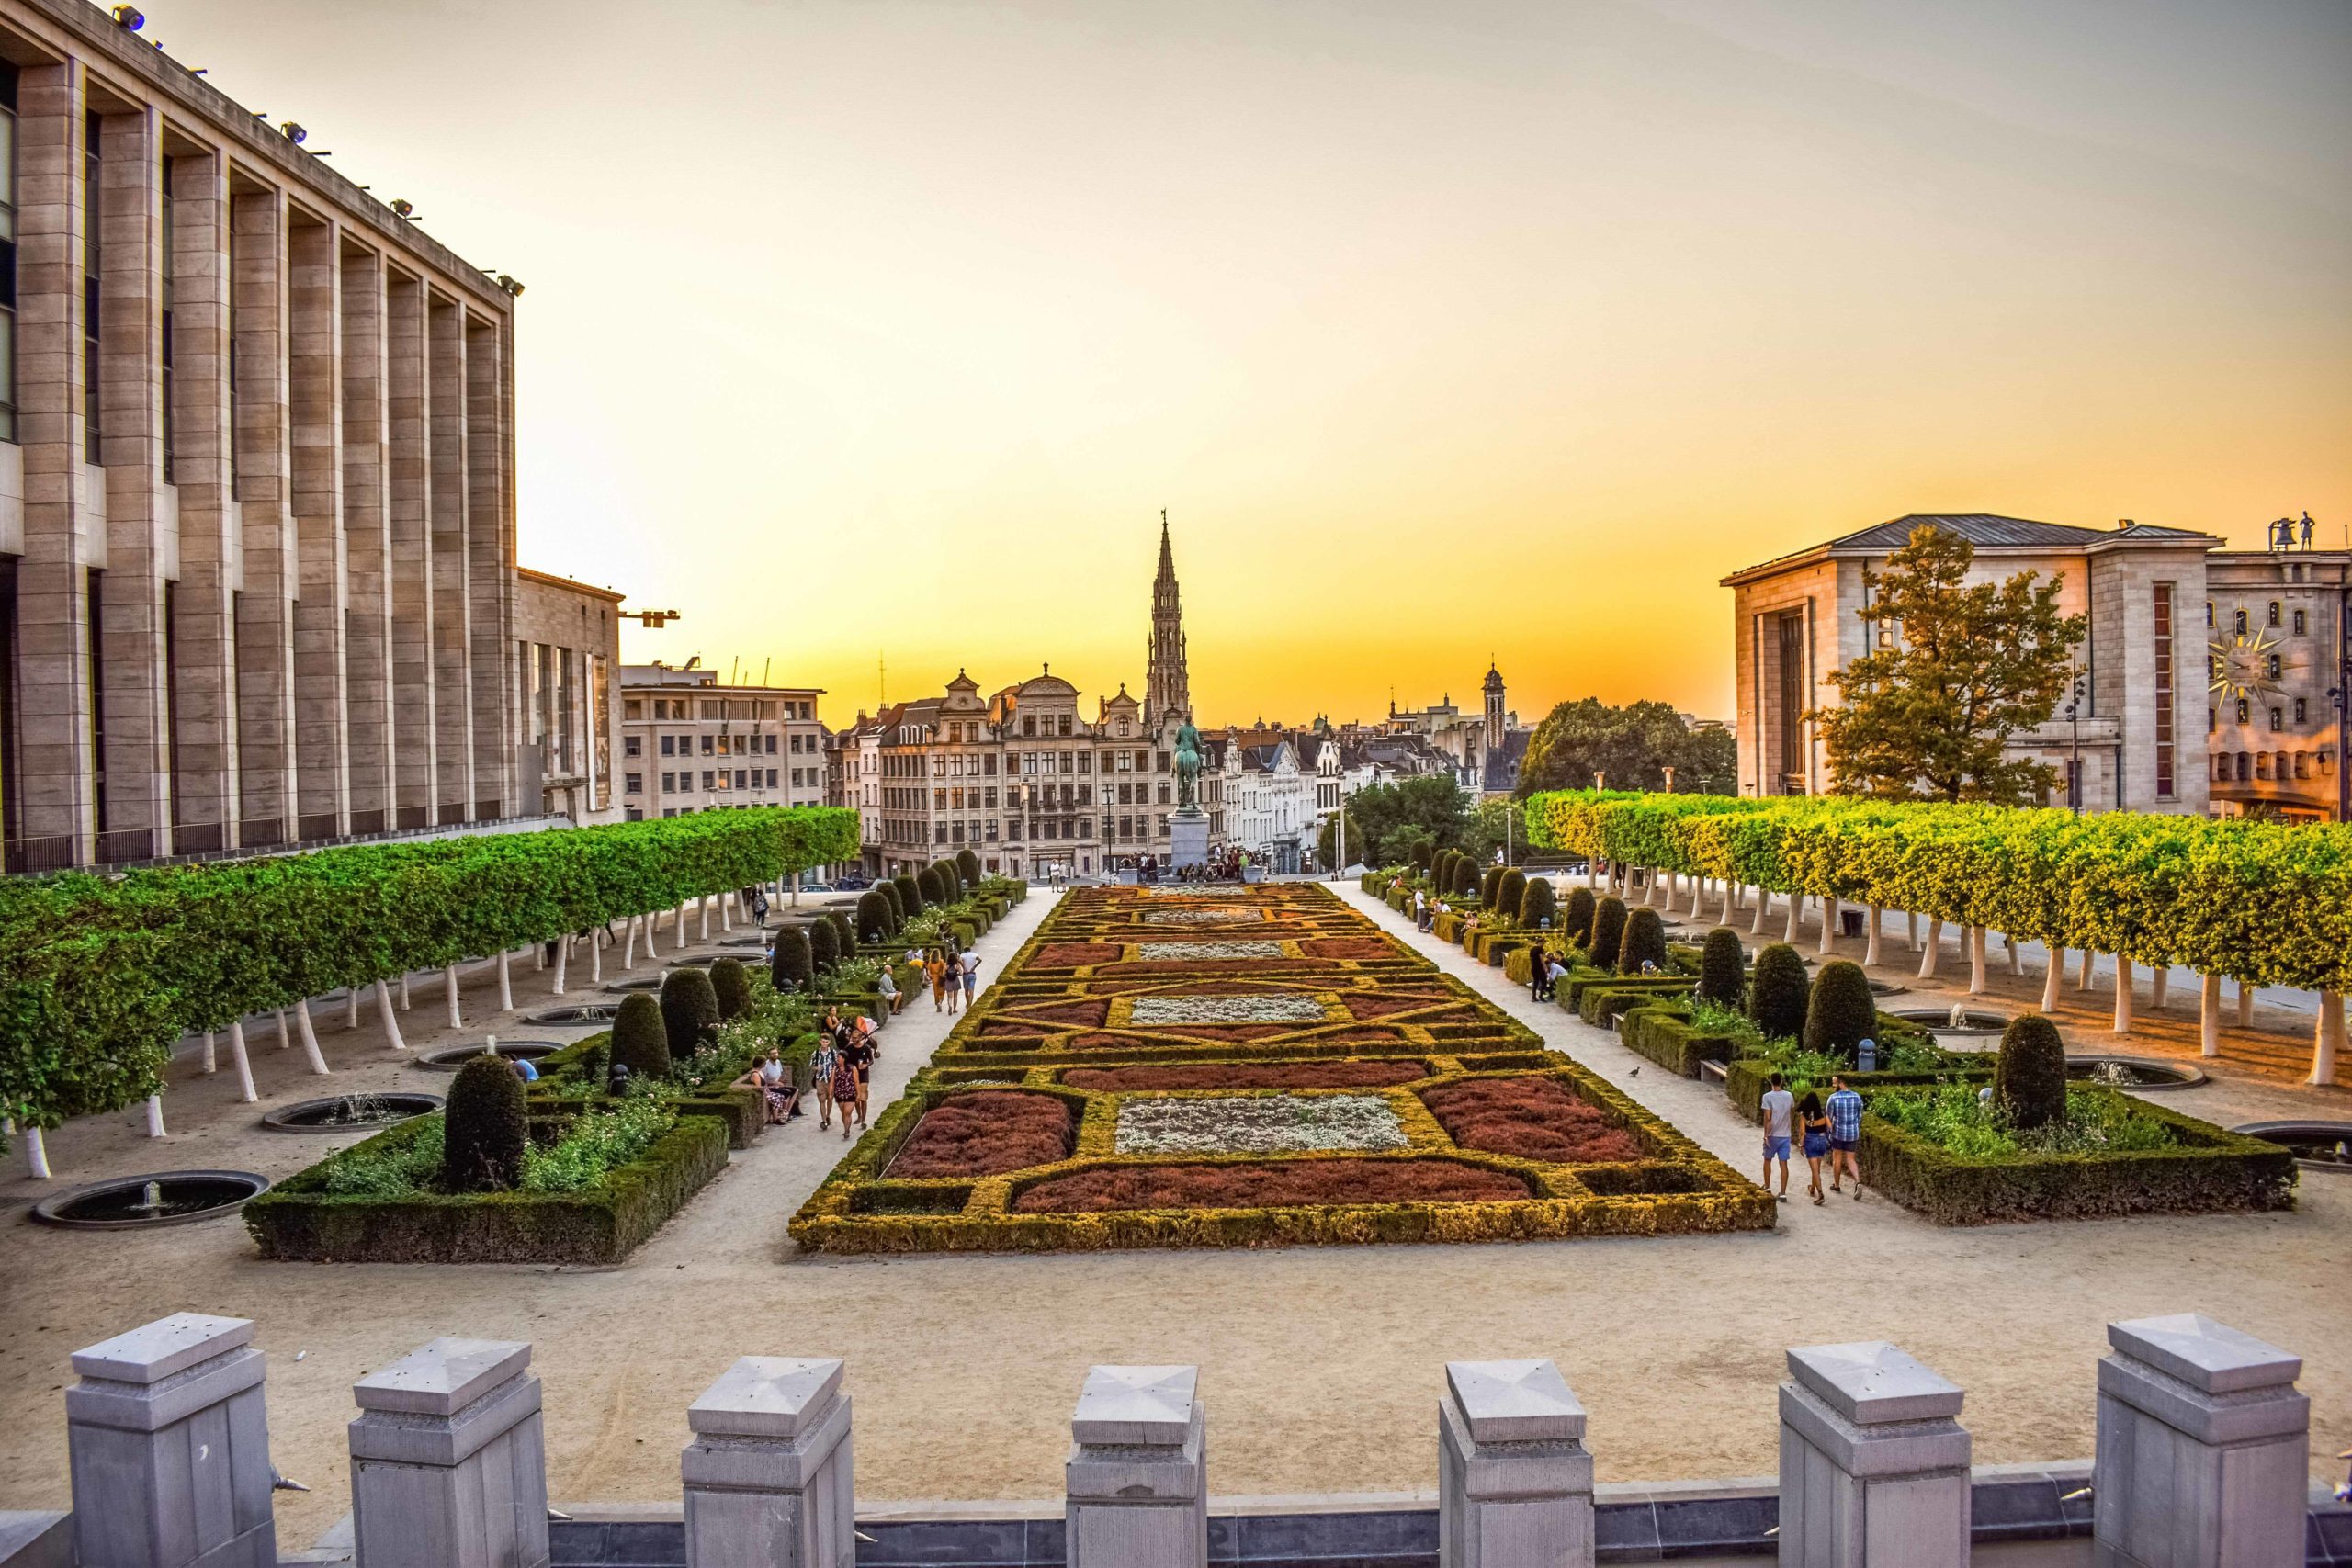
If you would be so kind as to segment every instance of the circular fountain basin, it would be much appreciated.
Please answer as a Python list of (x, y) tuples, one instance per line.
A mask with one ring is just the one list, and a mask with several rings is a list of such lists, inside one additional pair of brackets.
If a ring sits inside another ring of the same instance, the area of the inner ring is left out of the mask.
[(663, 982), (659, 976), (607, 983), (603, 988), (609, 992), (635, 993), (639, 992), (659, 992)]
[(1895, 982), (1873, 978), (1869, 981), (1871, 991), (1877, 996), (1891, 996), (1905, 994), (1908, 988)]
[(526, 1021), (543, 1026), (593, 1027), (611, 1024), (618, 1010), (618, 1004), (587, 1004), (576, 1006), (567, 1006), (528, 1015)]
[(2230, 1128), (2233, 1133), (2256, 1137), (2290, 1149), (2303, 1168), (2343, 1175), (2352, 1174), (2352, 1121), (2295, 1120), (2256, 1122)]
[(2108, 1055), (2069, 1055), (2066, 1071), (2071, 1080), (2101, 1082), (2116, 1088), (2147, 1091), (2179, 1089), (2202, 1085), (2209, 1080), (2199, 1068), (2165, 1059)]
[(89, 1185), (43, 1200), (35, 1205), (32, 1217), (42, 1223), (67, 1228), (119, 1230), (189, 1224), (234, 1213), (247, 1201), (269, 1189), (268, 1179), (257, 1174), (230, 1170), (191, 1169), (119, 1178)]
[(726, 947), (764, 949), (770, 944), (772, 938), (764, 933), (725, 938), (718, 944)]
[[(481, 1043), (445, 1048), (423, 1054), (416, 1057), (413, 1065), (428, 1071), (456, 1072), (467, 1062), (485, 1053), (487, 1047)], [(540, 1040), (500, 1040), (496, 1046), (496, 1055), (506, 1060), (537, 1061), (567, 1048), (562, 1043)]]
[[(670, 969), (696, 968), (707, 968), (716, 962), (715, 957), (708, 955), (696, 957), (671, 959), (664, 966)], [(660, 983), (658, 979), (651, 982), (657, 988)]]
[(440, 1110), (444, 1102), (440, 1096), (398, 1090), (380, 1094), (358, 1094), (307, 1100), (267, 1112), (262, 1119), (266, 1129), (276, 1132), (303, 1134), (330, 1134), (379, 1130)]
[(1940, 1040), (1959, 1038), (1998, 1037), (2011, 1020), (2006, 1015), (1977, 1010), (1968, 1010), (1962, 1015), (1963, 1022), (1952, 1024), (1951, 1009), (1922, 1008), (1890, 1010), (1890, 1016), (1928, 1028)]

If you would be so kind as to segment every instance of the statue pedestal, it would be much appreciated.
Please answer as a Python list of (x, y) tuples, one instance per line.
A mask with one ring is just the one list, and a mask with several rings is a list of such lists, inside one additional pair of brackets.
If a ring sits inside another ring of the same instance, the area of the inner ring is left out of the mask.
[(1208, 858), (1209, 824), (1207, 818), (1195, 808), (1190, 815), (1181, 809), (1170, 818), (1170, 866), (1177, 870), (1206, 864)]

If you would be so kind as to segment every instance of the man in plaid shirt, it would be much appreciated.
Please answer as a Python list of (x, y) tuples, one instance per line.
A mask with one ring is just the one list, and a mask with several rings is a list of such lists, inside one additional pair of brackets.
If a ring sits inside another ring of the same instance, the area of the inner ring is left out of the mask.
[(1851, 1173), (1854, 1197), (1858, 1201), (1861, 1196), (1858, 1156), (1863, 1105), (1862, 1098), (1847, 1085), (1841, 1075), (1832, 1075), (1833, 1090), (1825, 1106), (1830, 1122), (1830, 1153), (1833, 1191), (1842, 1190), (1840, 1184), (1843, 1174)]

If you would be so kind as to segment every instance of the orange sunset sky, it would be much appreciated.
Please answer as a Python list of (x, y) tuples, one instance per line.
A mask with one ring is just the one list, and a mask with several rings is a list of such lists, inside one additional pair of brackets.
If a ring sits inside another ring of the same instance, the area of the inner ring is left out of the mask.
[(1052, 664), (1088, 691), (1138, 690), (1159, 507), (1174, 523), (1198, 705), (1206, 722), (1359, 716), (1475, 692), (1491, 651), (1529, 721), (1564, 697), (1658, 698), (1718, 716), (1731, 704), (1729, 570), (1905, 511), (1985, 510), (2102, 526), (2127, 516), (2259, 541), (2267, 519), (2308, 509), (2340, 545), (2352, 505), (2352, 5), (2259, 0), (1684, 0), (1521, 5), (900, 4), (894, 0), (147, 0), (148, 35), (250, 107), (301, 121), (345, 175), (414, 202), (427, 229), (473, 262), (518, 276), (522, 558), (686, 615), (624, 650), (825, 686), (830, 722), (876, 705), (879, 656), (894, 699), (933, 693), (963, 664), (989, 688)]

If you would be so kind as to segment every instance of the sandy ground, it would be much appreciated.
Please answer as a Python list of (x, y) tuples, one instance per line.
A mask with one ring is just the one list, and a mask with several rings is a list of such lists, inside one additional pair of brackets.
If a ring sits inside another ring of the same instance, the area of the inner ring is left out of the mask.
[[(1552, 1356), (1588, 1406), (1601, 1480), (1769, 1474), (1776, 1463), (1773, 1388), (1787, 1345), (1889, 1337), (1965, 1386), (1979, 1463), (2084, 1457), (2093, 1449), (2094, 1368), (2109, 1319), (2197, 1309), (2306, 1355), (2315, 1477), (2352, 1438), (2352, 1360), (2335, 1352), (2352, 1325), (2342, 1268), (2352, 1229), (2352, 1179), (2308, 1176), (2296, 1213), (1940, 1231), (1877, 1201), (1792, 1205), (1772, 1235), (1495, 1246), (928, 1259), (803, 1259), (792, 1255), (784, 1223), (842, 1150), (840, 1141), (798, 1122), (764, 1137), (626, 1267), (612, 1271), (262, 1264), (233, 1222), (107, 1238), (8, 1224), (0, 1279), (0, 1506), (63, 1506), (67, 1494), (62, 1402), (70, 1349), (176, 1309), (254, 1316), (270, 1361), (269, 1410), (277, 1464), (316, 1490), (279, 1500), (284, 1540), (311, 1540), (348, 1507), (345, 1437), (352, 1380), (438, 1334), (530, 1339), (546, 1390), (551, 1493), (560, 1500), (674, 1500), (686, 1404), (741, 1353), (842, 1355), (856, 1402), (860, 1492), (874, 1500), (1057, 1497), (1070, 1406), (1086, 1367), (1099, 1362), (1199, 1362), (1212, 1414), (1212, 1487), (1222, 1495), (1433, 1488), (1433, 1407), (1446, 1359)], [(334, 1143), (262, 1134), (218, 1077), (175, 1084), (173, 1147), (159, 1152), (117, 1117), (78, 1124), (53, 1139), (62, 1179), (205, 1162), (289, 1174)], [(1673, 1077), (1448, 948), (1416, 939), (1440, 963), (1744, 1170), (1758, 1139), (1713, 1089)], [(2233, 1071), (2169, 1102), (2223, 1122), (2352, 1101)], [(382, 1051), (370, 1016), (359, 1034), (324, 1033), (334, 1087), (428, 1079)], [(879, 1089), (894, 1093), (944, 1032), (924, 998), (887, 1034)], [(300, 1055), (258, 1054), (265, 1099), (278, 1103), (321, 1091)], [(1039, 892), (981, 944), (993, 971), (1051, 902)], [(418, 989), (411, 1043), (428, 1047), (437, 993)], [(1346, 888), (1370, 917), (1402, 933), (1409, 923)], [(547, 980), (525, 967), (516, 984), (538, 1006)], [(30, 1186), (12, 1177), (2, 1190), (21, 1204)]]

